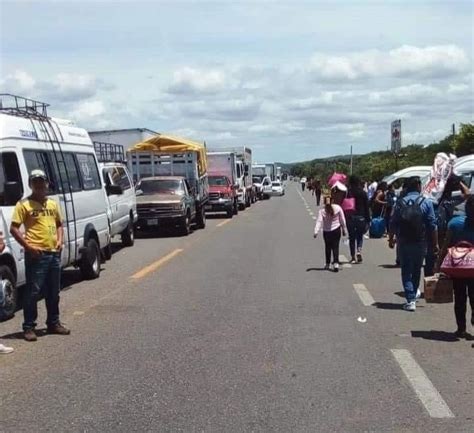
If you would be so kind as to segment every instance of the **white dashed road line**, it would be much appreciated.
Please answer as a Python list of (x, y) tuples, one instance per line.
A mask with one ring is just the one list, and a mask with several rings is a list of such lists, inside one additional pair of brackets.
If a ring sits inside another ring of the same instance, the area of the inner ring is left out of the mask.
[(364, 284), (362, 284), (356, 283), (358, 284), (353, 284), (354, 289), (364, 306), (370, 306), (375, 303), (374, 299)]
[(391, 351), (411, 385), (420, 400), (429, 414), (433, 418), (453, 418), (454, 415), (438, 391), (408, 350), (402, 349), (392, 349)]

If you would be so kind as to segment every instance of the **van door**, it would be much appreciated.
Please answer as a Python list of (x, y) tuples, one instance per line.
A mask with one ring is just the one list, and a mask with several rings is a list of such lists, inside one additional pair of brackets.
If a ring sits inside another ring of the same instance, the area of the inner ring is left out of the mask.
[[(58, 202), (62, 213), (64, 228), (64, 246), (61, 258), (62, 266), (66, 266), (74, 262), (77, 256), (77, 250), (76, 246), (77, 232), (75, 213), (72, 192), (80, 187), (77, 170), (73, 159), (65, 154), (58, 152), (39, 150), (27, 149), (23, 153), (28, 173), (39, 168), (45, 172), (49, 181), (49, 187), (48, 196)], [(66, 160), (68, 164), (66, 167)]]

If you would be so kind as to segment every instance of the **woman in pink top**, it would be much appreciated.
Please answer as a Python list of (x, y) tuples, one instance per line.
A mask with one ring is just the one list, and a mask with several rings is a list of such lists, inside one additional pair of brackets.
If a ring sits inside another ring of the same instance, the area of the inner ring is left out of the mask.
[(333, 266), (334, 272), (339, 272), (339, 245), (341, 237), (341, 230), (343, 236), (346, 236), (346, 223), (344, 213), (342, 209), (339, 205), (333, 203), (333, 200), (328, 196), (324, 198), (324, 207), (319, 212), (314, 231), (314, 238), (316, 238), (321, 227), (323, 228), (323, 236), (325, 244), (325, 256), (326, 262), (325, 269), (328, 270), (330, 266), (331, 258), (331, 252), (333, 256)]

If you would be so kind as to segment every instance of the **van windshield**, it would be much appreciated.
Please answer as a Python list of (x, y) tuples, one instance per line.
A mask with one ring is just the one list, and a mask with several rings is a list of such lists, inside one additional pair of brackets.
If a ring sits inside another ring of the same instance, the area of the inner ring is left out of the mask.
[(155, 179), (150, 179), (148, 180), (142, 180), (138, 185), (137, 189), (142, 191), (144, 195), (151, 194), (167, 194), (184, 195), (185, 191), (183, 181), (181, 180)]

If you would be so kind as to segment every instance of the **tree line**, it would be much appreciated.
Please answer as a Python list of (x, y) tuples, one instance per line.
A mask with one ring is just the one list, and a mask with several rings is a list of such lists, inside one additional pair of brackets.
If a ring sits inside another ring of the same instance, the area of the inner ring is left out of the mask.
[[(362, 155), (353, 155), (353, 174), (357, 175), (364, 180), (378, 180), (401, 169), (417, 165), (432, 165), (435, 155), (440, 152), (453, 153), (459, 157), (474, 153), (474, 123), (461, 124), (457, 134), (447, 136), (438, 142), (428, 145), (413, 144), (403, 147), (397, 159), (391, 151), (377, 151)], [(291, 164), (289, 168), (292, 176), (319, 178), (324, 182), (334, 171), (350, 174), (350, 155), (344, 155)]]

